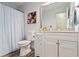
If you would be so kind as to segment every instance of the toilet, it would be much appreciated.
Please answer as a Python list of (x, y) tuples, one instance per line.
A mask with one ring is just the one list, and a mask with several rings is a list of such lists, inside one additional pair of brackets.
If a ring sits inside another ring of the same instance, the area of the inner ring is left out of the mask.
[(31, 52), (30, 46), (32, 45), (30, 45), (31, 41), (25, 40), (21, 41), (19, 41), (18, 44), (20, 47), (20, 56), (25, 56), (30, 52)]

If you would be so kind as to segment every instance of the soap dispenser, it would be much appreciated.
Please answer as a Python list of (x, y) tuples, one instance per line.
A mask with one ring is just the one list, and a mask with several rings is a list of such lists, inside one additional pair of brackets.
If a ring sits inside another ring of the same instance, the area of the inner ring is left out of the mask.
[(49, 30), (52, 31), (52, 25), (50, 25)]

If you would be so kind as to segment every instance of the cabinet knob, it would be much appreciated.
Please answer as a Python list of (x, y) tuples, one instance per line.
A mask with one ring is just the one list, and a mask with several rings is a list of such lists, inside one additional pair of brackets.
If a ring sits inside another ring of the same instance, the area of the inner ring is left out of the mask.
[(32, 37), (35, 38), (35, 36)]
[(37, 56), (35, 57), (39, 57), (41, 56)]

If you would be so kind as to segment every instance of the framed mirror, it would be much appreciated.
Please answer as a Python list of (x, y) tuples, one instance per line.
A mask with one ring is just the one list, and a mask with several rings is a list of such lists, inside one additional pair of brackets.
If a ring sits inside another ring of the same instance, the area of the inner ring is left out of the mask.
[[(52, 28), (53, 29), (59, 29), (57, 28), (63, 29), (67, 28), (68, 24), (69, 26), (68, 20), (68, 16), (69, 18), (70, 14), (72, 11), (71, 3), (69, 2), (53, 2), (55, 3), (51, 3), (46, 5), (42, 5), (40, 9), (41, 13), (41, 25), (40, 23), (41, 27), (47, 27), (45, 28), (50, 29), (51, 26)], [(69, 11), (69, 9), (70, 9), (70, 10)]]

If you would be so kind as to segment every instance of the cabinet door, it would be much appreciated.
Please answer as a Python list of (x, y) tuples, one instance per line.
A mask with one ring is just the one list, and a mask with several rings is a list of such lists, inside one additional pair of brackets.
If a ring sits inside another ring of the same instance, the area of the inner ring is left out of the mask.
[(35, 56), (38, 57), (36, 56), (43, 57), (44, 55), (44, 47), (43, 42), (44, 44), (43, 37), (44, 36), (40, 36), (38, 37), (36, 36), (34, 44), (35, 50)]
[(46, 38), (44, 39), (45, 41), (45, 57), (56, 57), (58, 53), (57, 49), (58, 51), (58, 47), (56, 43), (57, 43), (57, 40), (52, 39), (54, 38), (48, 38), (50, 39)]
[(59, 41), (60, 45), (59, 46), (59, 56), (62, 57), (76, 57), (77, 55), (77, 42), (65, 41)]

